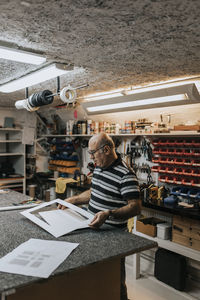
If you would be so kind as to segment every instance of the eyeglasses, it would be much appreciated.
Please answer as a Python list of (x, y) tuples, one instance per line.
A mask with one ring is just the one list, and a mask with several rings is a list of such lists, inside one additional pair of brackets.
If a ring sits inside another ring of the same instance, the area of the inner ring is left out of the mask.
[(89, 155), (95, 156), (94, 155), (97, 151), (101, 149), (108, 144), (104, 144), (104, 145), (100, 147), (95, 150), (88, 150)]

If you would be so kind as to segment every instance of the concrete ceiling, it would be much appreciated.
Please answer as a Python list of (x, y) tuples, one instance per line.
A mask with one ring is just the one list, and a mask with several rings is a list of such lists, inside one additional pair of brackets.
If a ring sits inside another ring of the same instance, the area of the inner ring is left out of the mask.
[[(47, 58), (47, 62), (55, 62), (69, 63), (80, 69), (76, 69), (73, 75), (66, 75), (61, 77), (61, 88), (70, 83), (73, 87), (88, 83), (89, 87), (79, 90), (77, 95), (80, 97), (86, 94), (124, 87), (139, 85), (182, 77), (200, 74), (200, 0), (87, 0), (23, 0), (1, 0), (0, 7), (0, 18), (1, 28), (0, 45), (5, 45), (44, 54)], [(36, 66), (13, 62), (6, 60), (0, 59), (0, 84), (21, 76), (37, 68)], [(23, 90), (8, 94), (0, 93), (0, 106), (14, 106), (15, 101), (26, 98)], [(54, 79), (28, 89), (30, 94), (45, 89), (56, 90), (56, 80)]]

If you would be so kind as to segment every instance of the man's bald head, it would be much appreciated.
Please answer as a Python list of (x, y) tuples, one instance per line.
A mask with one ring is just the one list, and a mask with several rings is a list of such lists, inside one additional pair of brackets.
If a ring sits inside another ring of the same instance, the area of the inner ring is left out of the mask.
[(101, 133), (100, 133), (91, 137), (89, 141), (89, 144), (93, 144), (97, 147), (102, 147), (100, 146), (106, 145), (111, 146), (109, 147), (114, 148), (115, 146), (113, 141), (111, 137), (107, 134), (103, 132)]
[(88, 152), (90, 153), (91, 157), (96, 165), (102, 168), (105, 168), (109, 166), (113, 161), (117, 159), (117, 155), (115, 151), (115, 146), (113, 141), (112, 138), (110, 138), (108, 134), (104, 133), (99, 133), (99, 134), (92, 136), (90, 140), (89, 141), (89, 150)]

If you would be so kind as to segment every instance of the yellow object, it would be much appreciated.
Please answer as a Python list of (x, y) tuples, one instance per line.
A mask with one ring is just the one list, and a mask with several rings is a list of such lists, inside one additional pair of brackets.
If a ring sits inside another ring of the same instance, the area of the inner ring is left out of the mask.
[(78, 182), (72, 178), (65, 178), (59, 177), (56, 181), (56, 188), (55, 192), (58, 193), (64, 193), (66, 189), (66, 185), (69, 183), (71, 183)]
[(130, 218), (129, 217), (127, 226), (128, 228), (128, 232), (132, 233), (132, 232), (134, 225), (134, 218), (132, 218), (134, 217)]
[(147, 189), (149, 189), (149, 198), (152, 200), (156, 200), (158, 196), (158, 187), (154, 186), (151, 187), (151, 186)]

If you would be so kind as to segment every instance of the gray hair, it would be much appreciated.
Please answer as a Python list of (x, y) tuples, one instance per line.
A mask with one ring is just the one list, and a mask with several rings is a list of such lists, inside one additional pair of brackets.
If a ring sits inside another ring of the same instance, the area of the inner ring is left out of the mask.
[(114, 148), (115, 146), (115, 145), (112, 138), (106, 134), (104, 137), (103, 135), (99, 142), (99, 147), (104, 146), (102, 145), (107, 145), (111, 148)]
[(92, 141), (93, 142), (95, 141), (99, 148), (100, 147), (106, 145), (107, 145), (111, 148), (115, 148), (115, 145), (113, 140), (108, 134), (101, 132), (103, 133), (100, 133), (91, 137), (90, 142)]

